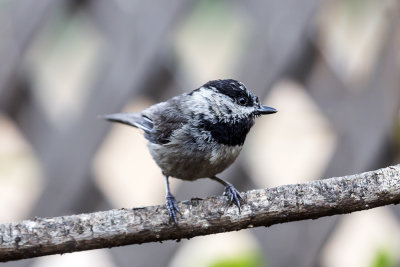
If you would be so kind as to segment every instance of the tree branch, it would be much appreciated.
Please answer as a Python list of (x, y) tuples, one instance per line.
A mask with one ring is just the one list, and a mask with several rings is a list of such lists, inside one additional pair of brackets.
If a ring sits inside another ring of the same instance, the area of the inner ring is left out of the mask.
[(314, 181), (301, 184), (287, 185), (269, 189), (253, 190), (243, 193), (244, 203), (239, 214), (237, 207), (227, 207), (223, 197), (213, 197), (205, 199), (194, 199), (178, 203), (183, 215), (180, 217), (177, 225), (169, 222), (167, 210), (164, 205), (130, 209), (123, 209), (51, 218), (39, 218), (0, 225), (0, 258), (2, 262), (46, 255), (126, 245), (175, 239), (189, 238), (197, 236), (237, 230), (261, 226), (265, 226), (292, 221), (310, 219), (368, 209), (400, 202), (400, 165), (354, 175)]

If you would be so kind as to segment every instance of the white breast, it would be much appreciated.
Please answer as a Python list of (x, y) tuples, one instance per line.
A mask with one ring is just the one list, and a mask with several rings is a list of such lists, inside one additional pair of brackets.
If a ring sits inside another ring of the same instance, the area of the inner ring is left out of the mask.
[(218, 145), (221, 147), (218, 149), (216, 149), (212, 151), (211, 156), (209, 160), (212, 165), (216, 164), (219, 162), (231, 161), (235, 160), (237, 156), (238, 156), (242, 149), (242, 146), (234, 146), (222, 145)]

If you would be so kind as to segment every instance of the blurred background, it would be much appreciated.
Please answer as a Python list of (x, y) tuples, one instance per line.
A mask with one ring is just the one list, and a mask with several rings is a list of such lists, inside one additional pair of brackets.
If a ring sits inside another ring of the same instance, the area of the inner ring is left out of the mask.
[[(399, 109), (400, 95), (400, 2), (395, 0), (259, 0), (242, 1), (180, 0), (158, 1), (108, 0), (0, 0), (0, 222), (7, 222), (40, 216), (54, 216), (93, 211), (161, 204), (165, 202), (163, 177), (146, 149), (146, 142), (139, 130), (121, 125), (113, 125), (98, 119), (98, 115), (121, 111), (136, 111), (180, 93), (191, 91), (212, 79), (234, 78), (243, 82), (267, 104), (280, 110), (277, 114), (259, 119), (247, 139), (244, 151), (234, 165), (221, 175), (242, 191), (355, 173), (395, 164), (399, 160), (400, 137)], [(130, 246), (53, 256), (1, 264), (14, 267), (83, 266), (117, 267), (134, 266), (206, 267), (243, 266), (327, 266), (400, 266), (400, 208), (395, 205), (357, 213), (196, 238), (188, 240)], [(172, 189), (178, 200), (222, 194), (224, 188), (210, 180), (187, 182), (171, 179)]]

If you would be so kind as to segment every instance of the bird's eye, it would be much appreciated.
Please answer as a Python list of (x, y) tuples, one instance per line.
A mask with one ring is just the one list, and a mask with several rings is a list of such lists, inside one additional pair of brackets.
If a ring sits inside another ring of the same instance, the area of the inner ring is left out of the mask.
[(238, 104), (243, 106), (247, 104), (248, 102), (247, 98), (243, 97), (239, 97), (237, 100), (237, 102)]

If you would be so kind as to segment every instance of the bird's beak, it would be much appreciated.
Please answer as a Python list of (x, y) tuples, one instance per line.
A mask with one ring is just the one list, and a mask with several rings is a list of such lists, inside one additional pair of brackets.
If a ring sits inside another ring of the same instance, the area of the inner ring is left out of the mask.
[(254, 115), (263, 115), (276, 113), (278, 111), (274, 108), (270, 107), (261, 105), (258, 109), (256, 109), (254, 113), (256, 114)]

